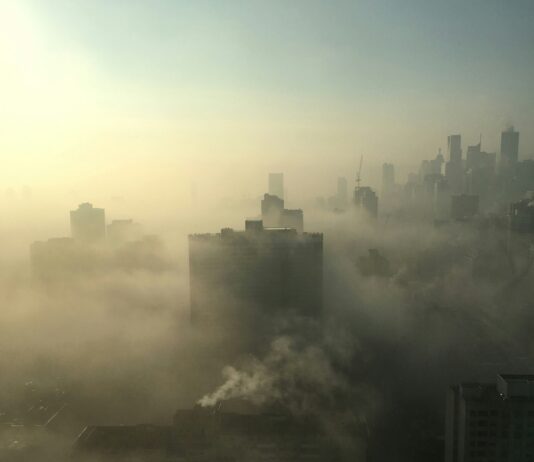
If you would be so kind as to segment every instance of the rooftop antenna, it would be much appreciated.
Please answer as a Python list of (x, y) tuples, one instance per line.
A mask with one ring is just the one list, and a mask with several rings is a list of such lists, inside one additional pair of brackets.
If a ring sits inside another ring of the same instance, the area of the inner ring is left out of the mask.
[(360, 187), (361, 177), (362, 165), (363, 159), (363, 155), (361, 155), (360, 159), (359, 168), (356, 178), (356, 183), (358, 190)]

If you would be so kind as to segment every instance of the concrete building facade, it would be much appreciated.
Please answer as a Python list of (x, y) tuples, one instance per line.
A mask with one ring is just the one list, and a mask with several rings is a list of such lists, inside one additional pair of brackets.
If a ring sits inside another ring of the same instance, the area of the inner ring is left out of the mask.
[(231, 229), (223, 229), (219, 234), (197, 234), (189, 236), (189, 247), (191, 318), (193, 323), (223, 324), (234, 321), (236, 317), (247, 316), (247, 312), (232, 311), (236, 307), (242, 305), (246, 311), (248, 306), (254, 306), (264, 314), (275, 314), (279, 312), (294, 312), (299, 315), (310, 316), (318, 316), (322, 310), (323, 256), (323, 234), (297, 233), (296, 229), (284, 228), (264, 228), (261, 220), (248, 220), (245, 231), (235, 231)]
[(445, 454), (445, 462), (505, 462), (534, 460), (534, 375), (518, 375), (502, 374), (497, 376), (496, 383), (466, 383), (449, 388), (447, 398)]
[(103, 241), (106, 236), (105, 211), (100, 208), (94, 208), (91, 203), (83, 203), (79, 205), (78, 209), (70, 212), (71, 236), (77, 241), (94, 244)]

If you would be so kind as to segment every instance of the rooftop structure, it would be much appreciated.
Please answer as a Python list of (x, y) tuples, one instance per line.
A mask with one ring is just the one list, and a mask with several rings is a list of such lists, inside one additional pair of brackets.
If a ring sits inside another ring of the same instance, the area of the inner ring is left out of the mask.
[(265, 194), (261, 202), (261, 210), (263, 223), (266, 228), (290, 228), (295, 229), (298, 233), (302, 233), (304, 228), (303, 221), (303, 211), (300, 209), (284, 209), (284, 200), (275, 195)]

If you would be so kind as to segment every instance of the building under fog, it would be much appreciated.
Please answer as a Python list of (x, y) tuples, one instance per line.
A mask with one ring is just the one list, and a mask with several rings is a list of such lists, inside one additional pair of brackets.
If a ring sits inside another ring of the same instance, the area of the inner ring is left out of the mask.
[(448, 391), (446, 415), (446, 462), (496, 461), (527, 461), (534, 460), (534, 375), (517, 375), (499, 374), (495, 383), (465, 383), (453, 387)]
[(468, 146), (466, 161), (465, 187), (467, 194), (478, 196), (479, 200), (479, 206), (482, 211), (488, 210), (491, 206), (495, 198), (496, 178), (496, 154), (485, 152), (481, 150), (481, 142), (478, 145)]
[(378, 198), (375, 192), (372, 188), (365, 186), (357, 186), (354, 191), (354, 204), (356, 208), (361, 210), (373, 218), (377, 218), (378, 212)]
[(348, 188), (347, 179), (344, 177), (338, 177), (337, 181), (336, 202), (336, 208), (340, 210), (344, 210), (347, 206), (348, 200)]
[(132, 219), (123, 219), (119, 220), (113, 220), (107, 227), (107, 239), (110, 244), (115, 245), (120, 245), (140, 239), (142, 236), (141, 226), (133, 221)]
[(105, 238), (106, 234), (105, 213), (104, 209), (98, 208), (94, 208), (92, 204), (88, 203), (83, 203), (79, 205), (78, 209), (70, 212), (70, 216), (71, 232), (72, 238), (78, 241), (92, 244), (95, 243), (102, 242)]
[[(420, 165), (419, 172), (419, 177), (420, 181), (423, 181), (426, 175), (442, 175), (442, 166), (444, 162), (444, 159), (440, 149), (438, 153), (434, 159), (428, 160), (423, 160)], [(383, 164), (386, 165), (391, 165), (389, 164)]]
[(329, 210), (333, 211), (338, 213), (346, 210), (348, 205), (348, 185), (346, 177), (337, 177), (337, 185), (335, 194), (329, 197), (328, 197), (326, 201), (322, 198), (318, 198), (318, 203), (320, 207), (325, 207)]
[(511, 203), (509, 216), (510, 220), (510, 230), (513, 232), (523, 234), (530, 234), (534, 236), (534, 198), (526, 198), (512, 204)]
[(162, 271), (169, 268), (171, 262), (165, 254), (163, 243), (157, 236), (142, 235), (142, 227), (131, 220), (113, 220), (107, 228), (107, 242), (112, 245), (93, 245), (106, 243), (106, 231), (104, 209), (95, 209), (88, 202), (79, 206), (78, 210), (70, 212), (72, 237), (53, 238), (46, 241), (36, 241), (30, 245), (30, 259), (32, 274), (36, 279), (46, 283), (60, 283), (113, 270), (133, 270)]
[[(361, 443), (357, 447), (343, 446), (340, 435), (327, 432), (319, 420), (310, 416), (293, 416), (284, 410), (276, 409), (257, 410), (250, 405), (235, 409), (227, 409), (224, 402), (215, 407), (185, 409), (176, 411), (171, 425), (125, 425), (87, 426), (77, 438), (73, 454), (78, 457), (100, 460), (107, 457), (115, 461), (128, 461), (135, 460), (140, 462), (160, 460), (190, 462), (211, 462), (215, 461), (244, 462), (266, 460), (291, 462), (317, 460), (326, 461), (360, 460), (365, 454), (365, 446)], [(363, 441), (363, 431), (359, 428), (345, 428), (339, 424), (341, 430), (352, 438)]]
[(519, 151), (519, 132), (515, 131), (513, 127), (511, 127), (501, 133), (501, 156), (500, 160), (501, 172), (505, 174), (512, 172), (518, 161)]
[(461, 136), (459, 133), (454, 135), (448, 135), (448, 161), (455, 163), (461, 163), (462, 159)]
[(450, 135), (448, 138), (448, 161), (445, 167), (445, 175), (452, 193), (457, 194), (464, 192), (464, 169), (462, 157), (461, 139), (461, 135)]
[(437, 222), (441, 222), (448, 221), (451, 215), (451, 198), (450, 189), (447, 180), (442, 176), (436, 181), (433, 198), (434, 218)]
[(395, 190), (395, 176), (394, 165), (390, 163), (384, 163), (382, 167), (382, 199), (387, 198), (394, 194)]
[(284, 209), (284, 200), (278, 196), (270, 194), (265, 194), (261, 202), (261, 211), (263, 223), (266, 228), (290, 228), (295, 229), (298, 233), (302, 233), (304, 229), (303, 212), (301, 209)]
[(71, 238), (53, 238), (46, 241), (37, 241), (30, 245), (30, 257), (32, 273), (35, 278), (45, 282), (49, 282), (68, 279), (95, 271), (102, 266), (102, 259), (100, 254), (96, 253), (93, 247), (78, 242)]
[[(237, 231), (227, 228), (216, 234), (197, 234), (189, 236), (189, 246), (191, 317), (193, 322), (220, 325), (234, 322), (236, 317), (240, 318), (250, 315), (247, 307), (255, 307), (262, 313), (268, 315), (283, 312), (292, 312), (306, 316), (318, 316), (322, 308), (323, 252), (323, 234), (300, 233), (290, 228), (264, 228), (262, 220), (247, 220), (245, 231)], [(245, 311), (238, 311), (238, 306), (243, 306)]]
[(472, 218), (478, 213), (479, 207), (479, 200), (478, 196), (474, 195), (462, 194), (457, 195), (453, 195), (451, 198), (451, 218), (456, 221), (464, 221), (468, 220)]

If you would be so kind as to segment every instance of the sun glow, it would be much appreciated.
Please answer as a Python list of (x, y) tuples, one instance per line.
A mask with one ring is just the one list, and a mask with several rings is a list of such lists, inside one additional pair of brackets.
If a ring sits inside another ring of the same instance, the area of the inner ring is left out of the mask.
[(85, 92), (82, 87), (87, 84), (89, 67), (87, 61), (79, 54), (73, 52), (53, 42), (38, 26), (37, 22), (20, 1), (0, 0), (0, 96), (2, 100), (2, 107), (0, 114), (9, 123), (19, 123), (22, 116), (25, 124), (34, 120), (47, 124), (59, 118), (71, 117), (75, 109), (83, 104)]

